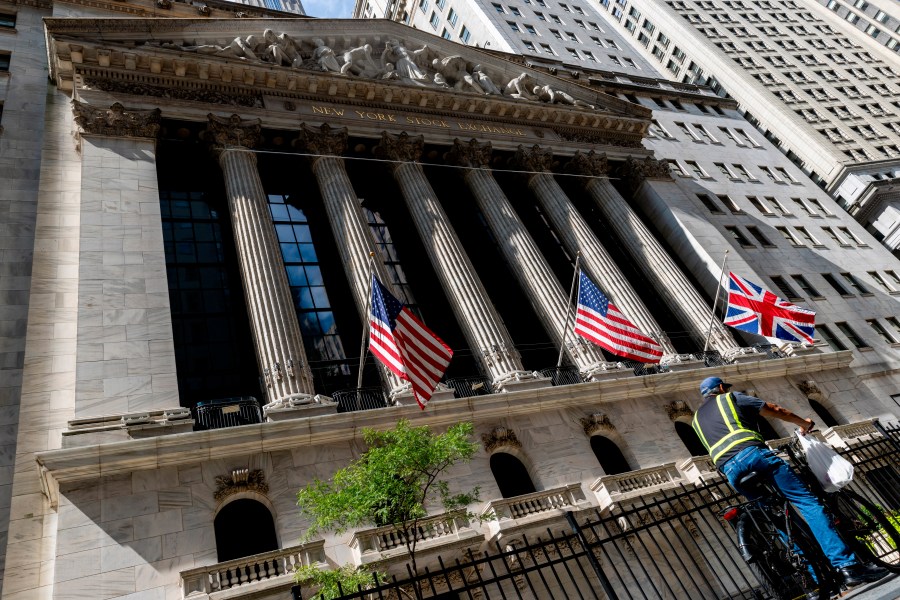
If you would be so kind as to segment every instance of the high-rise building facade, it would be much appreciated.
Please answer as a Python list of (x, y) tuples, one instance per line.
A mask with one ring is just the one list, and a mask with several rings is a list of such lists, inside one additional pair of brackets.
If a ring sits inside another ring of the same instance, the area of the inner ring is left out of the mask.
[[(532, 56), (463, 44), (391, 21), (304, 19), (227, 3), (161, 5), (154, 0), (67, 0), (44, 3), (0, 1), (0, 173), (5, 191), (0, 198), (0, 400), (0, 531), (4, 531), (2, 600), (285, 598), (295, 564), (372, 565), (403, 577), (405, 557), (390, 527), (371, 526), (300, 542), (307, 525), (296, 512), (296, 489), (333, 473), (359, 455), (363, 427), (388, 428), (402, 418), (439, 428), (471, 420), (480, 447), (472, 462), (451, 470), (452, 483), (483, 490), (470, 511), (499, 517), (483, 523), (433, 509), (423, 533), (422, 566), (476, 552), (564, 523), (566, 511), (593, 512), (643, 502), (697, 480), (717, 478), (689, 425), (699, 380), (714, 374), (827, 425), (827, 440), (844, 446), (877, 435), (871, 419), (895, 420), (899, 407), (900, 262), (740, 115), (738, 103), (697, 85), (663, 79), (579, 2), (551, 9), (579, 39), (578, 57), (588, 45), (575, 18), (608, 46), (593, 70), (553, 49)], [(367, 358), (358, 388), (359, 344), (366, 323), (370, 256), (380, 279), (456, 351), (449, 372), (425, 411), (418, 409), (405, 383)], [(780, 346), (723, 327), (715, 299), (724, 267), (818, 311), (818, 342)], [(566, 332), (569, 290), (578, 253), (581, 266), (624, 314), (663, 346), (663, 363), (649, 369), (612, 356)], [(702, 596), (748, 596), (755, 584), (747, 569), (742, 580), (710, 584)], [(896, 489), (896, 464), (879, 464), (878, 481)], [(776, 447), (792, 432), (774, 422), (764, 433)], [(615, 74), (612, 57), (632, 57), (634, 66)]]
[(896, 182), (900, 160), (900, 129), (895, 116), (900, 105), (896, 99), (900, 88), (900, 65), (895, 54), (872, 35), (864, 33), (819, 4), (802, 4), (789, 0), (774, 2), (713, 1), (697, 2), (644, 2), (610, 3), (608, 17), (646, 57), (655, 57), (667, 77), (704, 83), (736, 99), (745, 117), (774, 141), (778, 147), (892, 250), (900, 243), (896, 203)]
[[(896, 121), (899, 67), (896, 55), (898, 21), (893, 6), (861, 1), (847, 7), (837, 1), (802, 6), (796, 2), (671, 2), (655, 1), (583, 3), (577, 2), (490, 2), (474, 0), (449, 6), (450, 13), (488, 22), (495, 37), (479, 40), (479, 44), (501, 40), (499, 49), (564, 63), (629, 73), (651, 61), (665, 78), (707, 85), (737, 100), (741, 112), (787, 156), (892, 250), (900, 245), (900, 213), (895, 205), (900, 148), (900, 126)], [(389, 12), (394, 18), (423, 29), (444, 27), (441, 7), (422, 2)], [(647, 60), (615, 56), (597, 49), (609, 44), (643, 56)], [(590, 34), (592, 27), (617, 30), (626, 40)], [(358, 1), (356, 16), (377, 16)]]

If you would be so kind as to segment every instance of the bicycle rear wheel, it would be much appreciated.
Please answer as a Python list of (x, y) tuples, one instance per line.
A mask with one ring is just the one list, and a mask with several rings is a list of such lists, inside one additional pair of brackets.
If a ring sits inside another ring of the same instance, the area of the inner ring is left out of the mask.
[(795, 600), (804, 598), (817, 587), (804, 567), (799, 568), (790, 562), (787, 549), (779, 533), (772, 524), (763, 518), (754, 519), (748, 514), (744, 514), (736, 526), (736, 530), (742, 554), (750, 569), (764, 591), (774, 600)]
[(894, 572), (900, 572), (900, 522), (896, 517), (888, 518), (881, 508), (850, 490), (842, 490), (831, 496), (829, 500), (835, 511), (836, 525), (850, 547), (863, 561), (877, 564)]

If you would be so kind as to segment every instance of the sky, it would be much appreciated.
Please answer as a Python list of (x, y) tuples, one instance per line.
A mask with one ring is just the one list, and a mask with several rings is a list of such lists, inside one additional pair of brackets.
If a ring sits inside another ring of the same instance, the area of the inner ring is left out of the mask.
[(311, 16), (323, 18), (350, 18), (355, 3), (354, 0), (301, 0), (307, 14)]

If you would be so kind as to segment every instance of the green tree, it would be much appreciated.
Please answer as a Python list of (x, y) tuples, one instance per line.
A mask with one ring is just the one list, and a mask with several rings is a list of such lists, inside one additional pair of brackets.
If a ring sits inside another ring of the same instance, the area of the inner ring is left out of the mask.
[[(305, 565), (298, 568), (295, 572), (295, 577), (298, 583), (304, 583), (319, 587), (316, 593), (316, 600), (334, 600), (349, 592), (369, 588), (374, 583), (373, 572), (363, 567), (356, 567), (352, 565), (345, 565), (335, 570), (321, 570), (313, 565)], [(378, 572), (379, 581), (386, 581), (386, 576)]]
[(401, 420), (394, 429), (383, 431), (364, 429), (363, 434), (367, 449), (358, 459), (334, 474), (330, 481), (315, 480), (298, 492), (298, 507), (310, 523), (304, 537), (307, 541), (323, 530), (342, 534), (349, 529), (367, 526), (393, 526), (406, 548), (413, 572), (417, 574), (416, 549), (420, 522), (428, 516), (428, 508), (439, 504), (447, 512), (463, 512), (470, 519), (477, 517), (466, 508), (478, 500), (479, 488), (451, 494), (450, 483), (442, 478), (454, 464), (470, 461), (479, 446), (470, 440), (474, 428), (471, 423), (460, 423), (452, 426), (444, 433), (432, 433), (427, 426), (414, 427), (406, 420)]

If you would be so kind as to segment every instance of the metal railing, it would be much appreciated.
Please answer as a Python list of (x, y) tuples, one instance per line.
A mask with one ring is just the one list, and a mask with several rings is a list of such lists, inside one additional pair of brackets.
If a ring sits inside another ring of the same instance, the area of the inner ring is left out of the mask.
[[(593, 508), (566, 513), (570, 526), (549, 528), (542, 537), (506, 536), (479, 554), (469, 551), (450, 562), (440, 557), (416, 574), (407, 566), (407, 577), (384, 580), (375, 577), (367, 590), (342, 590), (341, 600), (401, 598), (499, 598), (521, 600), (539, 598), (571, 598), (603, 600), (666, 598), (766, 600), (770, 598), (744, 562), (734, 533), (718, 513), (743, 499), (704, 461), (692, 458), (689, 465), (701, 474), (696, 483), (686, 483), (669, 464), (641, 476), (607, 480), (634, 491), (646, 490), (626, 501), (620, 500), (605, 509)], [(900, 500), (900, 425), (883, 426), (873, 420), (874, 435), (869, 427), (855, 428), (860, 437), (838, 451), (853, 462), (858, 471), (850, 487), (887, 510)], [(318, 598), (313, 591), (296, 586), (292, 590), (295, 600)], [(569, 508), (563, 494), (555, 508)], [(846, 426), (842, 433), (848, 437), (855, 429)]]
[(389, 406), (383, 391), (380, 387), (371, 387), (367, 388), (362, 388), (336, 391), (332, 394), (332, 398), (338, 405), (337, 413), (341, 413), (379, 409)]
[(195, 420), (195, 430), (207, 430), (261, 423), (262, 419), (262, 411), (256, 398), (245, 396), (220, 399), (198, 402), (196, 406), (191, 409)]
[(538, 371), (543, 376), (551, 379), (552, 385), (556, 386), (563, 385), (569, 385), (583, 383), (582, 379), (577, 368), (573, 366), (563, 366), (559, 367), (548, 368)]
[(464, 398), (493, 394), (492, 383), (490, 378), (481, 376), (466, 377), (447, 379), (444, 383), (453, 389), (456, 398)]

